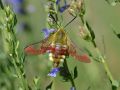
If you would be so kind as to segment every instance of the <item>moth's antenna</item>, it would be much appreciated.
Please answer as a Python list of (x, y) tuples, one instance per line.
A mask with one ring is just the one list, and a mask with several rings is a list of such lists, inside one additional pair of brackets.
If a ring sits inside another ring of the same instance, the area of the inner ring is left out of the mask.
[(64, 27), (65, 28), (66, 27), (73, 21), (77, 18), (77, 14), (75, 17), (74, 15), (74, 18), (67, 23)]

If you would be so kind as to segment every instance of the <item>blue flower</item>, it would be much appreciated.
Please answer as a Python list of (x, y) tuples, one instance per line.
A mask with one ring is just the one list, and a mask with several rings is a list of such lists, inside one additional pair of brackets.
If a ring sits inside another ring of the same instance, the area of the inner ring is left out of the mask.
[(75, 87), (71, 87), (70, 90), (76, 90)]
[(44, 35), (45, 38), (50, 37), (48, 36), (56, 30), (54, 29), (49, 29), (45, 28), (41, 31), (43, 31)]
[(70, 5), (65, 5), (61, 7), (60, 6), (59, 10), (61, 13), (65, 11)]
[(60, 68), (53, 68), (49, 74), (47, 74), (49, 75), (47, 76), (56, 77), (56, 75), (60, 70)]
[(56, 1), (57, 6), (60, 2), (60, 0), (56, 0)]
[(60, 0), (56, 0), (56, 4), (59, 5), (58, 8), (59, 12), (61, 12), (61, 13), (65, 11), (65, 10), (71, 5), (67, 4), (66, 0), (64, 1), (64, 5), (62, 6), (60, 6)]

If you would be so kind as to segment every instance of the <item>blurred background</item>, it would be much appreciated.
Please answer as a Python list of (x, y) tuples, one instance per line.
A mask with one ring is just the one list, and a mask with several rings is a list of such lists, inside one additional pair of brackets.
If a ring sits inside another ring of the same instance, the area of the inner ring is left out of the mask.
[[(113, 29), (118, 33), (120, 33), (120, 4), (113, 6), (109, 5), (105, 0), (85, 0), (86, 13), (85, 16), (86, 19), (91, 26), (94, 31), (96, 36), (95, 40), (101, 53), (106, 56), (106, 61), (113, 76), (116, 80), (120, 81), (120, 39), (113, 33)], [(15, 9), (13, 9), (15, 12), (17, 16), (18, 22), (15, 28), (17, 37), (20, 42), (20, 52), (24, 52), (24, 48), (28, 45), (35, 42), (42, 40), (44, 35), (41, 31), (42, 29), (46, 27), (46, 19), (47, 15), (45, 11), (46, 0), (21, 0), (23, 4), (22, 4), (21, 8)], [(75, 80), (75, 85), (76, 83), (77, 90), (112, 90), (111, 84), (107, 76), (104, 68), (102, 64), (93, 60), (91, 60), (92, 62), (87, 64), (85, 63), (80, 62), (71, 57), (69, 57), (67, 61), (68, 61), (68, 65), (71, 71), (73, 70), (76, 65), (78, 69), (78, 76)], [(39, 82), (38, 86), (40, 87), (40, 90), (45, 90), (46, 86), (50, 84), (51, 78), (47, 76), (47, 75), (50, 70), (52, 66), (51, 62), (48, 60), (48, 56), (46, 53), (45, 55), (41, 55), (33, 56), (31, 55), (26, 57), (25, 64), (26, 77), (29, 84), (32, 88), (32, 90), (35, 90), (33, 80), (35, 77), (39, 77)], [(5, 74), (3, 70), (3, 69), (7, 68), (8, 62), (4, 53), (5, 46), (2, 45), (4, 45), (1, 30), (0, 32), (0, 66), (4, 66), (0, 69), (0, 90), (17, 90), (17, 83), (19, 82), (16, 82), (15, 78), (11, 78), (11, 76)], [(67, 28), (66, 26), (67, 33), (71, 40), (73, 40), (77, 46), (81, 48), (86, 47), (92, 52), (92, 54), (96, 56), (96, 53), (92, 44), (81, 39), (79, 33), (79, 27), (80, 25), (79, 18), (78, 18), (72, 22)], [(71, 86), (70, 82), (63, 82), (61, 77), (58, 74), (57, 76), (54, 80), (54, 90), (68, 90)], [(66, 10), (63, 14), (64, 16), (64, 21), (62, 22), (67, 23), (70, 19), (71, 21), (71, 17)], [(9, 2), (10, 0), (3, 0), (4, 2), (5, 3), (10, 5), (14, 8), (14, 5)], [(15, 7), (20, 6), (18, 3)], [(0, 14), (0, 18), (2, 18), (1, 16)], [(116, 89), (120, 90), (120, 88)], [(14, 0), (11, 0), (12, 1), (14, 2)], [(103, 42), (104, 39), (104, 44)]]

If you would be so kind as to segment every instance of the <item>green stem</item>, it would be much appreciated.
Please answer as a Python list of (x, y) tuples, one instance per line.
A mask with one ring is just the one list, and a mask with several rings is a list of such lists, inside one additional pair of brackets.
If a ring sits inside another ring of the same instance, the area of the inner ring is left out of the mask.
[(56, 10), (54, 10), (56, 14), (58, 13), (57, 10), (56, 0), (54, 0), (54, 9)]
[[(27, 87), (26, 79), (23, 75), (20, 69), (17, 65), (18, 62), (20, 65), (20, 59), (18, 53), (19, 52), (14, 49), (13, 50), (13, 53), (16, 55), (12, 56), (13, 64), (16, 71), (17, 75), (21, 82), (21, 84), (24, 90), (28, 90), (28, 85)], [(11, 36), (12, 42), (15, 44), (13, 45), (17, 45), (17, 40), (14, 32), (15, 31), (11, 32)], [(12, 47), (15, 48), (17, 46)], [(22, 69), (24, 69), (23, 67)], [(13, 37), (12, 38), (12, 36), (13, 36)], [(10, 48), (10, 45), (9, 46)], [(23, 64), (23, 63), (22, 62), (22, 64)]]
[(96, 47), (95, 49), (98, 54), (99, 55), (100, 55), (101, 62), (102, 62), (106, 72), (109, 78), (112, 82), (114, 81), (113, 77), (111, 73), (105, 60), (101, 54), (98, 48)]
[(21, 82), (21, 84), (24, 90), (28, 90), (28, 86), (27, 85), (26, 80), (22, 74), (22, 73), (17, 65), (15, 61), (19, 58), (12, 58), (13, 60), (13, 64), (16, 71), (18, 77)]
[(112, 82), (114, 81), (113, 77), (110, 71), (106, 62), (103, 58), (101, 58), (102, 62), (107, 73), (107, 74)]
[(7, 27), (4, 27), (5, 30), (3, 32), (3, 42), (5, 45), (4, 50), (5, 48), (5, 50), (10, 56), (12, 61), (11, 61), (13, 64), (13, 66), (16, 72), (17, 76), (20, 81), (21, 85), (23, 89), (24, 90), (28, 90), (27, 84), (26, 81), (26, 77), (25, 79), (19, 67), (17, 66), (17, 61), (19, 61), (18, 63), (21, 64), (20, 62), (20, 58), (18, 55), (18, 50), (16, 50), (17, 46), (16, 47), (17, 43), (17, 39), (15, 33), (13, 29), (15, 25), (15, 19), (16, 19), (14, 14), (9, 7), (4, 7), (2, 1), (0, 0), (0, 4), (2, 9), (4, 10), (6, 17), (4, 17), (8, 19), (6, 20), (5, 18), (6, 24), (5, 22), (6, 26)]
[(58, 20), (59, 22), (58, 17), (58, 12), (56, 2), (56, 0), (54, 0), (54, 10), (55, 12), (56, 24), (58, 28)]
[(64, 64), (63, 64), (65, 68), (66, 71), (67, 69), (68, 74), (72, 87), (74, 87), (76, 90), (76, 87), (72, 76), (69, 70), (66, 59), (64, 60)]
[(13, 64), (16, 71), (17, 75), (21, 82), (23, 88), (26, 89), (24, 88), (23, 79), (19, 69), (16, 64), (14, 57), (13, 60)]
[[(12, 52), (10, 52), (11, 60), (12, 58), (13, 65), (15, 69), (17, 76), (21, 83), (22, 87), (24, 90), (28, 90), (28, 86), (27, 85), (26, 80), (23, 75), (20, 69), (17, 65), (18, 62), (20, 65), (20, 60), (18, 55), (18, 51), (17, 51), (13, 48), (17, 47), (14, 45), (17, 45), (17, 40), (15, 35), (14, 32), (11, 32), (10, 35), (11, 39), (9, 39), (13, 41), (10, 41), (14, 43), (12, 48)], [(9, 46), (9, 51), (11, 47), (11, 46), (10, 42), (8, 48)], [(14, 56), (14, 54), (15, 54), (15, 55)]]

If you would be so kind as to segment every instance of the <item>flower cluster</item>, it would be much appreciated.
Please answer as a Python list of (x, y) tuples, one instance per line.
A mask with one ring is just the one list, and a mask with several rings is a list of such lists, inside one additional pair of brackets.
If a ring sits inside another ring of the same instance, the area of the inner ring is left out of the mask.
[(88, 30), (86, 30), (86, 28), (82, 26), (79, 27), (80, 31), (80, 37), (85, 40), (90, 41), (91, 40), (91, 36)]

